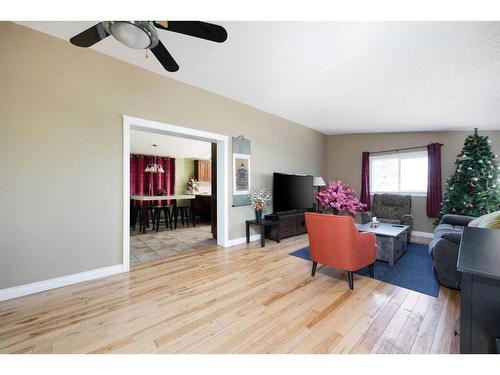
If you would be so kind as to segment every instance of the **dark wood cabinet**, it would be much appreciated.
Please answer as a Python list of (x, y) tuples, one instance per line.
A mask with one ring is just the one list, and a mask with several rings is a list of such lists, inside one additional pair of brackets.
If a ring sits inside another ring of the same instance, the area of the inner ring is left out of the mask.
[(209, 160), (195, 160), (194, 163), (194, 169), (195, 179), (199, 181), (210, 182), (211, 180), (211, 161)]
[[(307, 231), (305, 221), (305, 216), (304, 212), (292, 212), (290, 213), (279, 213), (271, 215), (265, 217), (266, 220), (279, 220), (279, 229), (281, 238), (285, 238), (297, 235), (306, 233)], [(266, 238), (274, 240), (278, 240), (277, 230), (277, 226), (266, 227)]]
[(194, 201), (195, 210), (196, 214), (197, 222), (206, 223), (211, 223), (211, 195), (197, 195)]
[(460, 353), (499, 353), (498, 340), (500, 340), (500, 230), (464, 227), (459, 253), (457, 268), (462, 273), (461, 294), (460, 332)]

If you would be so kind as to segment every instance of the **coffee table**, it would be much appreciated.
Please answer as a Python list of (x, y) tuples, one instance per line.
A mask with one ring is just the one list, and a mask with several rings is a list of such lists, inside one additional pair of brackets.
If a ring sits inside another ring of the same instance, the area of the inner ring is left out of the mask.
[(376, 242), (378, 246), (377, 255), (377, 259), (388, 262), (392, 266), (406, 250), (407, 246), (407, 231), (409, 230), (409, 226), (398, 225), (385, 223), (380, 223), (375, 227), (371, 227), (369, 223), (365, 224), (356, 224), (357, 230), (360, 232), (373, 232), (376, 236)]

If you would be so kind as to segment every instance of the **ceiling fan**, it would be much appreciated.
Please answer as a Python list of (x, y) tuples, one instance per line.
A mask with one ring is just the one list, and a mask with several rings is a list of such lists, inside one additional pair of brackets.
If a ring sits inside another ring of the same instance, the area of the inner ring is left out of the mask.
[(158, 35), (157, 28), (187, 35), (220, 43), (224, 42), (227, 38), (227, 31), (221, 26), (199, 21), (103, 21), (76, 35), (70, 38), (70, 42), (74, 45), (81, 47), (90, 47), (100, 41), (111, 35), (119, 41), (128, 47), (136, 49), (149, 49), (156, 57), (165, 69), (170, 72), (174, 72), (180, 69), (178, 65), (160, 40)]

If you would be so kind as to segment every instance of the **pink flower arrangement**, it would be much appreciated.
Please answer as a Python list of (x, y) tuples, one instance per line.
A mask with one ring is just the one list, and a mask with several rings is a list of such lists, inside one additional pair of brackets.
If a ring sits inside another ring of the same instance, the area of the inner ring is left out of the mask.
[(351, 215), (353, 215), (357, 212), (362, 211), (368, 206), (365, 204), (360, 202), (358, 198), (354, 195), (354, 189), (347, 184), (339, 180), (334, 180), (329, 182), (323, 190), (319, 192), (316, 198), (321, 208), (334, 211), (334, 213), (347, 212)]

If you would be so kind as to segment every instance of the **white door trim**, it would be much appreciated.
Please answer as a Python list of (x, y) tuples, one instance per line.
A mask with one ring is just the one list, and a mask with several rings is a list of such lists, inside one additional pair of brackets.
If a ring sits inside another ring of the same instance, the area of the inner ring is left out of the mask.
[(130, 178), (130, 133), (131, 129), (170, 135), (216, 143), (217, 145), (217, 245), (224, 247), (229, 247), (228, 235), (229, 201), (229, 180), (228, 176), (229, 170), (228, 166), (229, 152), (229, 136), (223, 135), (159, 122), (140, 118), (123, 115), (123, 227), (123, 266), (125, 270), (130, 270), (129, 257), (129, 239), (130, 217), (130, 186), (129, 182)]

